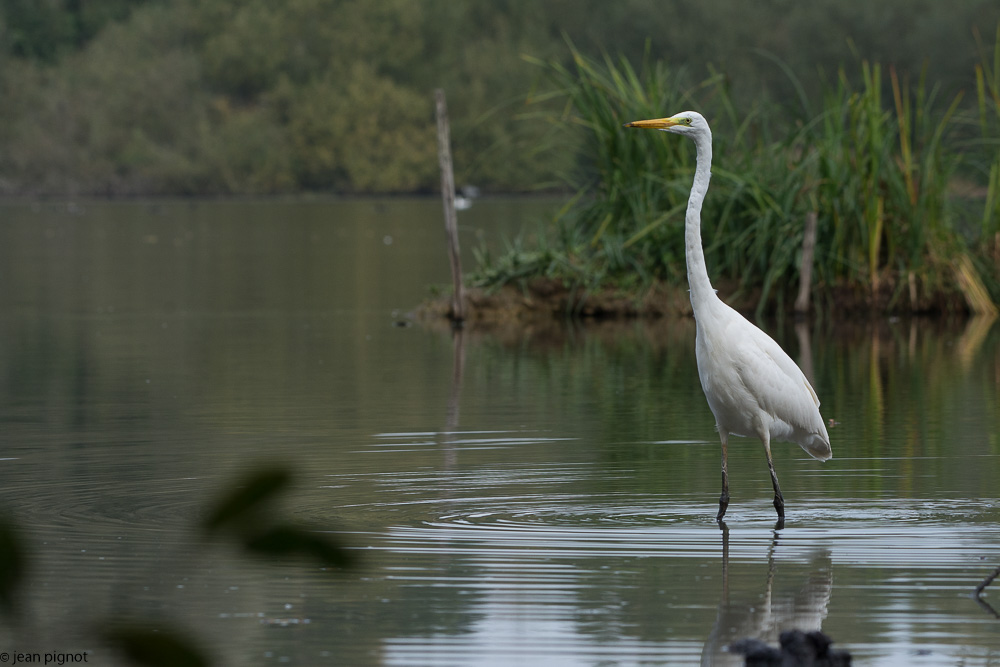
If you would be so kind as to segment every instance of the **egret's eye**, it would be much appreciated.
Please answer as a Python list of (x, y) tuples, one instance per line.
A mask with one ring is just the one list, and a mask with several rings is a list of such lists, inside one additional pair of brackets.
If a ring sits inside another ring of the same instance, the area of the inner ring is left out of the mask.
[(683, 123), (688, 126), (690, 126), (692, 124), (692, 120), (690, 117), (687, 117), (683, 118)]

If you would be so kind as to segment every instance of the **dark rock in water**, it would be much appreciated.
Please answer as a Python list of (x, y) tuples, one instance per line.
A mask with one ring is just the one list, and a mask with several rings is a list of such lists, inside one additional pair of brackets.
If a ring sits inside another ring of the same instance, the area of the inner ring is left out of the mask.
[(728, 651), (744, 655), (746, 667), (844, 667), (852, 664), (852, 658), (847, 651), (830, 649), (833, 642), (827, 635), (819, 631), (803, 632), (796, 629), (780, 633), (780, 649), (771, 646), (760, 640), (748, 638), (741, 639), (729, 645)]

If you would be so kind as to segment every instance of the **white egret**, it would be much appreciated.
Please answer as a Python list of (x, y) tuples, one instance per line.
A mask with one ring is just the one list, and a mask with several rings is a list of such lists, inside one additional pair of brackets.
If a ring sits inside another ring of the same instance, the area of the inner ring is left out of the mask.
[(716, 421), (722, 447), (722, 489), (717, 520), (721, 521), (728, 507), (729, 495), (727, 460), (729, 435), (757, 436), (763, 444), (774, 492), (774, 504), (780, 523), (784, 518), (784, 503), (772, 459), (770, 444), (772, 440), (798, 443), (810, 456), (822, 461), (830, 460), (832, 452), (826, 427), (818, 408), (820, 403), (815, 392), (801, 370), (774, 340), (721, 300), (712, 287), (707, 271), (701, 239), (701, 208), (709, 186), (712, 157), (712, 134), (706, 119), (697, 112), (688, 111), (666, 118), (629, 122), (624, 127), (655, 129), (687, 136), (694, 141), (698, 157), (687, 209), (685, 225), (686, 262), (691, 301), (696, 322), (696, 359), (702, 387)]

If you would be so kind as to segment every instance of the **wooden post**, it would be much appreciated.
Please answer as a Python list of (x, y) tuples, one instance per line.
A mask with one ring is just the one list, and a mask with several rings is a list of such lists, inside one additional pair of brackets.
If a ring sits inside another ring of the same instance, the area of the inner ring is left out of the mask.
[(808, 313), (811, 289), (811, 278), (816, 240), (817, 214), (814, 210), (806, 214), (800, 273), (800, 285), (799, 292), (794, 305), (795, 312), (799, 315), (804, 315)]
[(450, 132), (444, 91), (438, 88), (435, 92), (438, 139), (438, 154), (441, 173), (441, 186), (450, 263), (453, 282), (453, 292), (450, 316), (453, 322), (460, 323), (464, 320), (464, 294), (457, 227), (457, 218), (455, 208), (455, 189), (452, 160), (450, 150)]

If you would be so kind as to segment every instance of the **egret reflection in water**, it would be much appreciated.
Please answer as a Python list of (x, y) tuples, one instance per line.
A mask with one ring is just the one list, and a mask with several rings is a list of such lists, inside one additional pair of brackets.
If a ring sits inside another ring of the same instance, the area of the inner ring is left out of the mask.
[[(726, 648), (735, 641), (746, 638), (757, 639), (772, 645), (777, 644), (781, 632), (792, 629), (804, 631), (822, 630), (822, 624), (827, 615), (833, 591), (833, 564), (829, 549), (819, 548), (802, 556), (808, 561), (805, 571), (797, 570), (795, 582), (786, 581), (776, 592), (776, 579), (783, 577), (776, 559), (780, 541), (780, 529), (775, 528), (766, 560), (766, 574), (760, 588), (744, 587), (733, 594), (729, 586), (730, 566), (730, 530), (724, 521), (721, 526), (722, 542), (722, 589), (716, 618), (705, 644), (701, 660), (701, 665), (742, 665), (743, 657), (726, 652)], [(735, 567), (746, 567), (748, 563), (739, 563)]]

